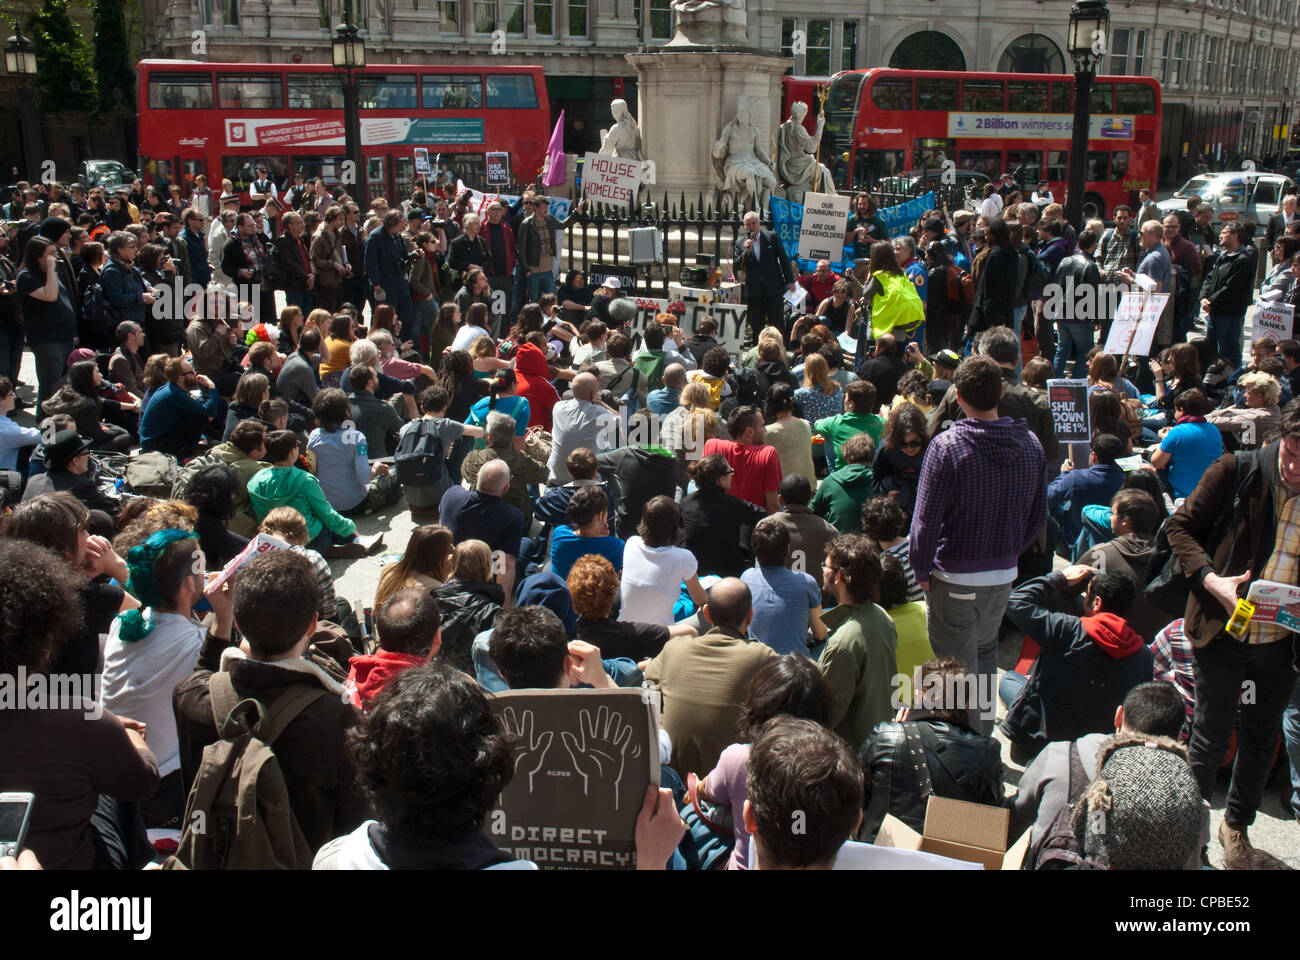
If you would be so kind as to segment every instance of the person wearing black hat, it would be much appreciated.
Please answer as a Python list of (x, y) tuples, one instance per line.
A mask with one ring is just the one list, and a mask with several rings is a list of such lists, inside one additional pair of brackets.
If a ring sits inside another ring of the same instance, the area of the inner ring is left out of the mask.
[(249, 188), (250, 199), (254, 205), (264, 204), (268, 201), (277, 201), (279, 194), (274, 182), (270, 179), (268, 167), (264, 164), (258, 164), (256, 171), (256, 179), (250, 183)]
[(102, 510), (111, 517), (116, 516), (121, 504), (101, 491), (95, 471), (91, 469), (90, 450), (92, 442), (89, 438), (80, 436), (75, 430), (65, 429), (57, 432), (52, 440), (44, 444), (44, 461), (47, 469), (29, 480), (23, 499), (27, 501), (46, 493), (65, 491), (74, 495), (90, 510)]
[(76, 279), (76, 274), (68, 250), (71, 233), (71, 223), (60, 217), (48, 217), (42, 221), (37, 234), (54, 242), (59, 252), (59, 258), (56, 264), (60, 280), (68, 288), (72, 301), (74, 310), (80, 317), (81, 309), (81, 299)]

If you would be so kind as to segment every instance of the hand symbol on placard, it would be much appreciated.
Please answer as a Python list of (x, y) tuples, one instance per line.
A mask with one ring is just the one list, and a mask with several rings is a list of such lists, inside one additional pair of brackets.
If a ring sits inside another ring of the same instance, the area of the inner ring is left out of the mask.
[(581, 740), (568, 730), (561, 733), (561, 738), (573, 761), (576, 772), (581, 776), (585, 795), (591, 796), (592, 779), (610, 784), (613, 790), (614, 810), (619, 808), (619, 788), (633, 728), (622, 720), (621, 714), (611, 712), (607, 706), (600, 706), (593, 718), (590, 710), (580, 710), (579, 719)]
[(534, 777), (541, 770), (545, 756), (553, 740), (553, 731), (544, 731), (534, 736), (534, 713), (530, 710), (523, 711), (521, 716), (517, 720), (513, 707), (507, 707), (502, 713), (502, 720), (507, 734), (515, 738), (515, 775), (519, 774), (521, 769), (527, 772), (529, 789), (530, 794), (534, 792)]

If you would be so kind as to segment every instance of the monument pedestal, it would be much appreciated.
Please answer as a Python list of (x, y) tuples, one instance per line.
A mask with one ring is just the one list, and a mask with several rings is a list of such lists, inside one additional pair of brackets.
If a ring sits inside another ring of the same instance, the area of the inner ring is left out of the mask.
[(754, 96), (752, 122), (760, 131), (769, 131), (763, 149), (770, 154), (772, 135), (779, 125), (781, 97), (780, 78), (793, 61), (785, 57), (773, 56), (742, 48), (723, 48), (670, 44), (656, 52), (625, 55), (638, 75), (638, 121), (647, 158), (656, 164), (656, 182), (649, 188), (652, 199), (660, 202), (665, 192), (673, 202), (684, 192), (690, 204), (704, 192), (706, 205), (714, 199), (714, 180), (711, 150), (726, 123), (735, 116), (739, 96)]

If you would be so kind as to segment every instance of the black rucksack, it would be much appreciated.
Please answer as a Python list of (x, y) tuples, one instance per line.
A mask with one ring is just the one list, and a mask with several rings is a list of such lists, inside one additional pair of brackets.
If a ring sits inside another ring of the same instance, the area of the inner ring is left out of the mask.
[(412, 428), (403, 432), (399, 438), (394, 455), (397, 477), (403, 487), (429, 487), (449, 483), (445, 449), (438, 431), (438, 422), (422, 419)]
[(264, 244), (266, 256), (263, 274), (263, 281), (271, 290), (278, 290), (283, 289), (283, 285), (286, 279), (285, 273), (280, 265), (278, 245), (273, 241), (267, 240)]
[(107, 345), (113, 343), (116, 325), (113, 321), (112, 313), (103, 291), (102, 282), (97, 279), (88, 284), (82, 295), (82, 303), (83, 337), (97, 344)]
[(1075, 807), (1090, 783), (1082, 764), (1077, 742), (1071, 741), (1069, 745), (1069, 757), (1067, 787), (1067, 799), (1035, 847), (1028, 851), (1022, 863), (1022, 869), (1043, 870), (1062, 869), (1083, 865), (1085, 861), (1080, 838), (1076, 834), (1073, 823)]

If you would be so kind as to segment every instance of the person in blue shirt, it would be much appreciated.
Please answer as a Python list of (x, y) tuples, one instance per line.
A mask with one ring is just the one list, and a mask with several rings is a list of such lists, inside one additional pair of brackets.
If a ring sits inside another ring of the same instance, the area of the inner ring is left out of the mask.
[[(756, 524), (751, 535), (751, 547), (758, 563), (743, 572), (740, 579), (750, 588), (753, 617), (749, 629), (750, 639), (766, 644), (779, 654), (797, 653), (809, 656), (807, 637), (810, 630), (815, 645), (825, 640), (827, 629), (822, 619), (822, 594), (816, 580), (804, 571), (811, 564), (820, 562), (820, 557), (809, 557), (800, 552), (792, 558), (789, 527), (778, 517), (769, 517)], [(793, 560), (798, 570), (789, 568)]]
[[(159, 451), (177, 456), (187, 448), (192, 448), (200, 442), (208, 425), (220, 412), (220, 397), (212, 381), (205, 376), (196, 373), (190, 360), (184, 356), (167, 359), (165, 372), (168, 382), (153, 393), (140, 419), (139, 430), (142, 451)], [(197, 400), (190, 392), (197, 389), (202, 392)]]
[(1089, 505), (1108, 505), (1124, 481), (1124, 472), (1114, 462), (1125, 455), (1125, 443), (1114, 434), (1104, 433), (1092, 437), (1089, 463), (1086, 468), (1076, 468), (1069, 458), (1062, 464), (1061, 475), (1048, 484), (1047, 504), (1052, 516), (1059, 521), (1061, 534), (1060, 554), (1068, 559), (1073, 557), (1075, 544), (1082, 528), (1082, 510)]
[(1156, 283), (1156, 287), (1148, 292), (1153, 293), (1170, 293), (1170, 282), (1172, 267), (1170, 254), (1163, 244), (1163, 227), (1159, 221), (1151, 220), (1141, 226), (1139, 234), (1141, 249), (1139, 262), (1136, 272), (1131, 270), (1123, 270), (1118, 273), (1120, 277), (1130, 283), (1134, 283), (1137, 275), (1146, 276)]
[(682, 364), (670, 363), (664, 369), (662, 386), (649, 392), (647, 399), (647, 407), (661, 418), (672, 412), (678, 405), (681, 391), (687, 383), (686, 369)]
[(607, 558), (617, 571), (621, 572), (625, 545), (623, 540), (609, 533), (609, 504), (607, 495), (601, 486), (593, 485), (579, 488), (574, 494), (567, 507), (567, 524), (556, 527), (551, 540), (551, 571), (566, 580), (572, 567), (581, 556), (596, 554)]
[(1224, 452), (1221, 435), (1216, 425), (1207, 422), (1206, 415), (1211, 408), (1210, 403), (1200, 389), (1192, 388), (1180, 394), (1174, 402), (1176, 421), (1174, 426), (1166, 429), (1159, 449), (1151, 456), (1151, 463), (1164, 474), (1165, 481), (1176, 499), (1186, 498), (1194, 489), (1207, 468)]
[(12, 382), (6, 377), (0, 377), (0, 470), (16, 470), (19, 466), (20, 452), (27, 447), (34, 448), (42, 439), (41, 431), (34, 427), (24, 427), (12, 420), (9, 415), (16, 405), (17, 396)]

